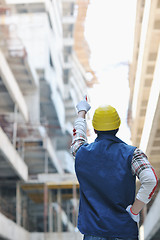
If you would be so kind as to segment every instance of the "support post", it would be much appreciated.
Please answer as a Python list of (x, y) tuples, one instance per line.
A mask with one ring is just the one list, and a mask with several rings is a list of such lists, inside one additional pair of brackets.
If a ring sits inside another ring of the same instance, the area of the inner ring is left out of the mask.
[(76, 190), (76, 186), (77, 185), (73, 184), (73, 208), (72, 221), (74, 226), (76, 226), (76, 219), (77, 213), (76, 215), (77, 207), (77, 197)]
[(47, 230), (47, 223), (48, 209), (48, 188), (46, 184), (44, 184), (44, 231), (46, 234)]
[(62, 232), (61, 216), (61, 189), (58, 189), (57, 192), (57, 201), (58, 205), (57, 218), (57, 228), (58, 232)]
[(58, 228), (57, 219), (57, 214), (58, 216), (56, 209), (53, 209), (53, 213), (54, 225), (54, 232), (58, 232)]
[[(67, 213), (67, 218), (70, 219), (70, 203), (71, 202), (67, 201), (67, 208), (66, 215)], [(69, 226), (67, 224), (67, 230), (69, 233)]]
[(48, 213), (49, 217), (48, 215), (49, 227), (49, 232), (53, 232), (53, 213), (52, 198), (52, 192), (50, 189), (49, 194), (49, 215)]
[(47, 172), (48, 174), (48, 154), (46, 150), (45, 152), (45, 170), (44, 168), (46, 174)]
[(16, 221), (18, 225), (21, 225), (21, 193), (20, 186), (20, 182), (17, 182), (16, 191)]
[(23, 218), (22, 221), (22, 225), (26, 230), (27, 226), (27, 199), (25, 199), (22, 211)]
[(14, 116), (13, 131), (13, 144), (14, 148), (16, 148), (16, 144), (17, 132), (17, 113), (18, 111), (17, 106), (15, 103), (14, 112)]

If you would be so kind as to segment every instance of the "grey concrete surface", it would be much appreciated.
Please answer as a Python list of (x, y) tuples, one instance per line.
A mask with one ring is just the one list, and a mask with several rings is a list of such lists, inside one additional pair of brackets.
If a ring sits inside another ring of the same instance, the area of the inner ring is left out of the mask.
[(30, 236), (30, 240), (81, 240), (83, 239), (83, 235), (82, 235), (78, 232), (79, 233), (74, 233), (75, 232), (71, 233), (45, 233), (47, 234), (41, 233), (32, 233)]
[(14, 222), (9, 219), (2, 214), (0, 212), (0, 238), (2, 237), (3, 239), (10, 240), (81, 240), (83, 239), (83, 235), (81, 233), (77, 232), (72, 232), (54, 233), (40, 233), (36, 232), (34, 233), (30, 233), (23, 228), (19, 226)]
[(7, 240), (30, 240), (30, 236), (29, 232), (28, 232), (6, 217), (2, 214), (0, 212), (0, 237), (2, 237)]

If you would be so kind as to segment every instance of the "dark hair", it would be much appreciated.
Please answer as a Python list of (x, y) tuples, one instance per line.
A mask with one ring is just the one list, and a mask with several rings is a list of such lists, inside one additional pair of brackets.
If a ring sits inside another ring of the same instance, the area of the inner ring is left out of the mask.
[(119, 128), (114, 130), (108, 131), (99, 131), (95, 130), (95, 132), (97, 135), (104, 134), (109, 134), (116, 135), (117, 131), (118, 133)]

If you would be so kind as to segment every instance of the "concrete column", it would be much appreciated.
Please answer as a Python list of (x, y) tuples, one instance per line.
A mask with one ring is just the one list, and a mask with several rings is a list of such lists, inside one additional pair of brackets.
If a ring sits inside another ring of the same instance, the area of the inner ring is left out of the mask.
[(13, 131), (13, 144), (14, 148), (16, 148), (16, 144), (17, 132), (17, 113), (18, 111), (17, 106), (15, 103), (14, 112), (14, 116)]
[(57, 219), (57, 214), (58, 216), (56, 209), (54, 209), (53, 212), (53, 216), (54, 228), (54, 232), (58, 232), (58, 228)]
[(21, 138), (18, 142), (18, 147), (17, 145), (18, 149), (17, 150), (22, 159), (24, 160), (25, 149), (24, 142)]
[(17, 182), (16, 191), (16, 220), (17, 224), (21, 226), (21, 195), (20, 184), (21, 183)]
[(39, 88), (37, 88), (37, 89), (31, 92), (27, 95), (25, 95), (25, 100), (27, 104), (29, 111), (29, 117), (30, 123), (37, 125), (37, 129), (40, 122), (40, 99)]
[(61, 213), (62, 215), (61, 210), (61, 189), (58, 189), (57, 192), (57, 201), (58, 205), (57, 218), (57, 228), (58, 232), (62, 232), (62, 226), (61, 222), (62, 218)]
[(25, 228), (27, 228), (27, 200), (25, 199), (22, 211), (22, 226)]
[(47, 226), (48, 212), (48, 188), (46, 184), (44, 184), (44, 231), (46, 234), (47, 230)]
[(30, 79), (32, 82), (33, 88), (37, 88), (39, 85), (39, 79), (37, 75), (36, 71), (33, 65), (33, 61), (32, 57), (26, 56), (28, 57), (24, 59), (25, 63), (25, 66), (30, 74)]
[(49, 194), (49, 215), (48, 213), (49, 217), (48, 215), (49, 227), (49, 232), (53, 232), (53, 211), (52, 200), (53, 202), (52, 197), (52, 192), (50, 189)]
[(49, 153), (45, 152), (45, 161), (44, 166), (45, 164), (44, 168), (44, 172), (47, 173), (48, 173), (48, 154)]
[[(71, 202), (67, 201), (67, 212), (66, 212), (68, 220), (70, 219), (70, 203)], [(69, 225), (68, 227), (67, 225), (68, 229), (67, 229), (69, 232)]]
[(77, 197), (76, 190), (76, 186), (77, 185), (73, 184), (73, 206), (72, 221), (73, 225), (76, 226), (76, 221), (77, 213), (76, 215), (77, 207)]

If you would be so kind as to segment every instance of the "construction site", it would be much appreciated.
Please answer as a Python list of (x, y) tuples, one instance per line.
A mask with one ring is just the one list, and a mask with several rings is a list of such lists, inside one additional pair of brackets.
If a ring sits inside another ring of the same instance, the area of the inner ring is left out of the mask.
[[(98, 79), (90, 66), (90, 49), (84, 37), (84, 24), (88, 7), (90, 0), (0, 0), (0, 240), (82, 240), (83, 236), (77, 229), (77, 221), (79, 205), (79, 185), (74, 168), (74, 159), (70, 152), (73, 130), (73, 125), (77, 115), (76, 105), (93, 85), (98, 83)], [(138, 147), (144, 151), (155, 170), (159, 181), (160, 173), (160, 69), (160, 0), (137, 0), (133, 54), (132, 61), (129, 66), (129, 74), (128, 79), (130, 91), (130, 96), (128, 106), (128, 123), (131, 133), (131, 140), (133, 145)], [(141, 211), (140, 240), (160, 240), (160, 194), (158, 185), (155, 194), (147, 206)]]

